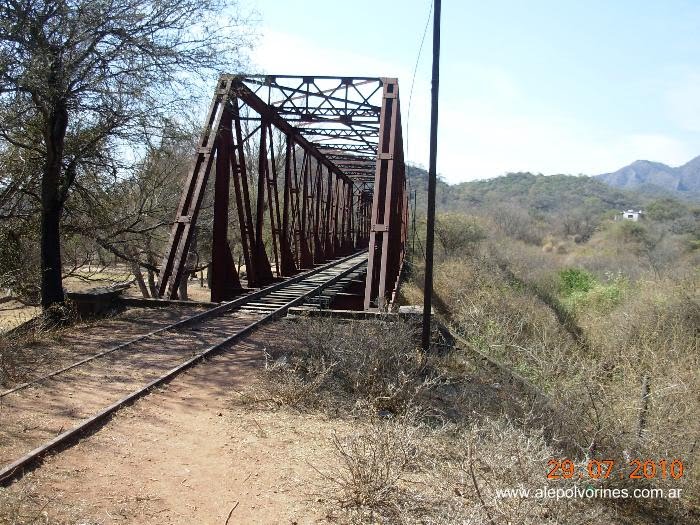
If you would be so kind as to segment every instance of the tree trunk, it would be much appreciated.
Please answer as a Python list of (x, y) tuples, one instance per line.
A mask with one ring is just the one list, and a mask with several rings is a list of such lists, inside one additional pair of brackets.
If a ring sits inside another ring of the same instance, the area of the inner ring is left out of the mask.
[(189, 272), (185, 269), (179, 283), (178, 290), (178, 299), (180, 300), (187, 301), (188, 299), (187, 289)]
[(147, 273), (148, 285), (150, 291), (151, 297), (156, 298), (158, 298), (158, 292), (156, 284), (154, 272), (150, 269), (147, 269)]
[(45, 309), (55, 304), (63, 303), (65, 299), (62, 284), (62, 273), (60, 231), (60, 222), (66, 191), (62, 191), (61, 177), (64, 142), (68, 121), (67, 110), (64, 103), (56, 103), (46, 120), (45, 137), (47, 154), (43, 172), (42, 182), (41, 241), (41, 305)]
[(141, 293), (144, 298), (149, 298), (150, 296), (148, 288), (147, 289), (139, 264), (135, 261), (131, 261), (131, 269)]
[(61, 213), (59, 208), (51, 204), (47, 205), (44, 200), (41, 221), (41, 304), (44, 309), (56, 304), (63, 303), (65, 299), (62, 284), (62, 269), (60, 247), (60, 230), (59, 226)]

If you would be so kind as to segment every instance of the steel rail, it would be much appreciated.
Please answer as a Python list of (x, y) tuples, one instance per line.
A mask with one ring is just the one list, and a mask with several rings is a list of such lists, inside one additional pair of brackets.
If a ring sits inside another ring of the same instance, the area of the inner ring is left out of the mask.
[(43, 382), (92, 361), (126, 348), (136, 343), (165, 332), (180, 328), (191, 323), (197, 322), (221, 315), (237, 307), (242, 306), (263, 296), (281, 289), (346, 261), (365, 252), (358, 252), (354, 254), (294, 276), (246, 295), (224, 303), (218, 306), (142, 335), (107, 350), (98, 353), (28, 382), (16, 386), (0, 393), (0, 399), (6, 396)]
[[(316, 295), (357, 269), (367, 263), (364, 259), (307, 292), (300, 295), (259, 319), (236, 332), (224, 340), (206, 349), (135, 391), (125, 397), (110, 405), (72, 429), (64, 432), (4, 467), (0, 471), (0, 486), (7, 486), (38, 466), (45, 455), (52, 452), (59, 452), (68, 448), (76, 443), (77, 439), (93, 433), (109, 421), (110, 417), (120, 409), (133, 403), (140, 398), (151, 392), (154, 388), (167, 383), (176, 376), (197, 364), (203, 360), (220, 352), (228, 345), (237, 342), (261, 326), (285, 314), (290, 308), (295, 306), (312, 296)], [(332, 266), (339, 265), (354, 257), (358, 257), (362, 252), (335, 262)], [(327, 264), (324, 269), (330, 269)]]

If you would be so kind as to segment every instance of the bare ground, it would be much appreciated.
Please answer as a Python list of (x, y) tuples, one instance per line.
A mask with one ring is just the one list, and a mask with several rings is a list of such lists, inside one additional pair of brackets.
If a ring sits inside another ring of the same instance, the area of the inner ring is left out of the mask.
[(3, 366), (0, 370), (0, 391), (28, 381), (110, 348), (199, 312), (201, 308), (184, 307), (178, 308), (147, 309), (143, 308), (131, 309), (113, 318), (81, 323), (62, 330), (40, 333), (32, 333), (30, 337), (23, 337), (17, 341), (13, 341), (4, 336), (0, 341), (0, 354), (3, 358)]
[[(4, 302), (0, 302), (0, 336), (39, 315), (41, 308), (36, 306), (27, 305), (15, 300), (11, 300)], [(64, 278), (64, 289), (69, 292), (78, 292), (100, 287), (105, 287), (127, 281), (131, 276), (127, 271), (120, 272), (118, 267), (113, 273), (107, 272), (94, 277), (87, 281), (71, 277)], [(188, 299), (195, 301), (210, 302), (210, 291), (204, 280), (204, 287), (200, 285), (200, 279), (190, 279), (188, 283)], [(123, 291), (123, 296), (138, 298), (143, 297), (137, 285), (133, 284)]]
[(150, 382), (207, 347), (221, 340), (228, 334), (249, 324), (258, 316), (231, 314), (206, 321), (206, 325), (199, 325), (183, 331), (156, 336), (78, 367), (52, 379), (0, 398), (0, 464), (7, 464), (64, 431), (75, 427), (82, 421)]
[(351, 432), (349, 423), (336, 420), (330, 421), (322, 416), (243, 408), (236, 404), (237, 393), (251, 384), (260, 368), (266, 340), (274, 335), (275, 325), (254, 333), (246, 342), (180, 376), (166, 387), (123, 410), (104, 428), (58, 456), (47, 459), (42, 467), (13, 485), (4, 497), (15, 498), (23, 502), (18, 512), (28, 518), (44, 513), (49, 522), (88, 523), (157, 523), (161, 524), (224, 523), (231, 512), (229, 523), (309, 523), (323, 521), (326, 504), (320, 497), (322, 478), (315, 469), (326, 469), (334, 462), (330, 437), (335, 433)]
[(26, 305), (14, 300), (10, 300), (2, 303), (0, 303), (0, 334), (8, 331), (32, 319), (40, 312), (40, 308)]

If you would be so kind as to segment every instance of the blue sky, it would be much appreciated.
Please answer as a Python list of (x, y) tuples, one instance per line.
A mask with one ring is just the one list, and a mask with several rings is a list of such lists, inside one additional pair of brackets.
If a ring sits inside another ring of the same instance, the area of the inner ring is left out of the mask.
[[(561, 1), (486, 1), (443, 0), (438, 171), (449, 183), (488, 177), (519, 170), (546, 173), (595, 174), (615, 170), (639, 158), (679, 165), (700, 154), (700, 1), (660, 0)], [(428, 165), (431, 34), (427, 35), (417, 75), (410, 116), (407, 122), (411, 77), (431, 1), (422, 0), (384, 1), (375, 0), (249, 0), (262, 19), (258, 44), (252, 53), (253, 70), (269, 73), (399, 76), (408, 161)]]

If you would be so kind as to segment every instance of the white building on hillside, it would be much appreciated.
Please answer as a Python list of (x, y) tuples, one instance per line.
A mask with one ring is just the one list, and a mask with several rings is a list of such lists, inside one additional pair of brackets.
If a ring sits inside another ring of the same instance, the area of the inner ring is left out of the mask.
[(641, 210), (636, 211), (632, 210), (628, 210), (626, 211), (621, 212), (622, 218), (624, 220), (638, 221), (644, 212)]

